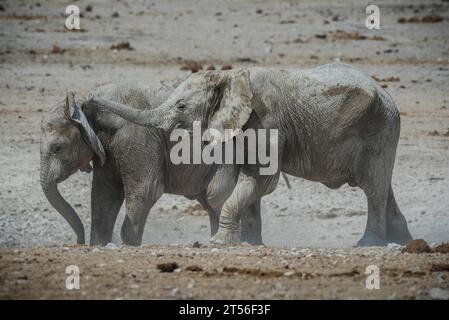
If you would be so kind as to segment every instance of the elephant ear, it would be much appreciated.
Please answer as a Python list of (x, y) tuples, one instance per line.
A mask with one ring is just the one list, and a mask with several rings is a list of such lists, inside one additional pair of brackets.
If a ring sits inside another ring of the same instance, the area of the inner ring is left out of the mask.
[(79, 124), (83, 131), (88, 143), (97, 156), (99, 157), (101, 165), (102, 166), (104, 165), (106, 158), (105, 152), (102, 144), (98, 137), (90, 125), (85, 115), (79, 106), (76, 104), (73, 92), (69, 92), (66, 97), (65, 112), (67, 117), (71, 120)]
[[(243, 69), (233, 73), (225, 73), (222, 79), (219, 80), (218, 87), (219, 97), (215, 101), (215, 111), (211, 116), (207, 127), (221, 131), (222, 137), (221, 142), (227, 142), (237, 135), (249, 119), (252, 111), (251, 106), (252, 92), (249, 79), (250, 75), (248, 69)], [(226, 129), (232, 129), (233, 133), (228, 132), (224, 133)], [(214, 140), (216, 144), (220, 141)]]

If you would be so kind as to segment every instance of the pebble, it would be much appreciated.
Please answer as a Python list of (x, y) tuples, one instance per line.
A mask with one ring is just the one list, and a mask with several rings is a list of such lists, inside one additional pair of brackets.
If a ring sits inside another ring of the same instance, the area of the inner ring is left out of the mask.
[(218, 253), (221, 251), (217, 248), (212, 248), (211, 251), (211, 253)]
[(193, 289), (195, 286), (195, 280), (192, 279), (191, 282), (190, 280), (187, 286), (188, 289)]
[(387, 248), (390, 249), (397, 250), (401, 250), (402, 248), (402, 246), (396, 243), (388, 243)]
[(172, 289), (170, 293), (173, 297), (174, 296), (179, 293), (180, 290), (178, 289), (180, 288), (176, 288), (176, 287)]
[(105, 247), (109, 249), (114, 249), (114, 250), (118, 248), (116, 244), (112, 243), (108, 243)]
[(445, 300), (449, 300), (449, 290), (445, 290), (440, 288), (435, 287), (437, 288), (431, 288), (429, 292), (430, 298), (433, 299)]

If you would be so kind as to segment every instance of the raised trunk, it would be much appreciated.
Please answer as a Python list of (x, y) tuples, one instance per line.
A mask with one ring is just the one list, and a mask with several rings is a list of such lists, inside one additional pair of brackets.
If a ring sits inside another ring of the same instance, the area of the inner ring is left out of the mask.
[(113, 113), (121, 117), (126, 120), (141, 126), (150, 127), (160, 127), (161, 123), (160, 118), (156, 110), (140, 110), (115, 102), (102, 99), (92, 99), (90, 102), (95, 104), (99, 110)]
[(80, 219), (75, 211), (65, 199), (61, 195), (58, 190), (56, 182), (46, 183), (45, 178), (41, 180), (41, 185), (44, 193), (46, 197), (51, 204), (64, 218), (69, 224), (75, 232), (77, 236), (77, 244), (85, 244), (85, 238), (84, 227)]

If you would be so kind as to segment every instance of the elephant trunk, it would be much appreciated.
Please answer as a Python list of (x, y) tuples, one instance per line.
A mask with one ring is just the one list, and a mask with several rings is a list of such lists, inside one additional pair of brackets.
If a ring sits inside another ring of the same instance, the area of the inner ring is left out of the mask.
[(46, 197), (51, 204), (64, 218), (69, 224), (75, 232), (77, 236), (77, 244), (85, 244), (85, 236), (84, 227), (80, 219), (75, 211), (71, 206), (61, 195), (57, 187), (57, 182), (55, 181), (48, 182), (48, 178), (46, 173), (41, 173), (41, 185), (44, 193)]
[(101, 99), (94, 99), (94, 98), (89, 101), (94, 104), (99, 110), (103, 111), (110, 112), (119, 116), (128, 121), (141, 126), (150, 127), (154, 127), (162, 129), (167, 129), (162, 126), (162, 119), (161, 115), (158, 111), (153, 109), (149, 110), (141, 110), (130, 107), (123, 104), (112, 101)]

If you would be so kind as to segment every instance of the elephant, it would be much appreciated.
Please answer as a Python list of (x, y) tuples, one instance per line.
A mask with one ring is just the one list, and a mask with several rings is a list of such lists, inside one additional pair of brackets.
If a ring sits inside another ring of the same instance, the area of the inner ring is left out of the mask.
[[(278, 130), (278, 151), (280, 171), (298, 177), (322, 183), (330, 188), (335, 189), (346, 183), (362, 189), (367, 197), (368, 215), (365, 230), (357, 246), (384, 246), (391, 242), (405, 244), (412, 239), (407, 223), (396, 202), (391, 185), (392, 174), (400, 131), (400, 115), (392, 97), (370, 77), (354, 67), (344, 63), (331, 63), (308, 69), (279, 69), (258, 67), (224, 71), (206, 71), (193, 74), (180, 84), (160, 106), (151, 110), (141, 111), (100, 99), (92, 99), (98, 109), (107, 110), (141, 126), (153, 126), (169, 131), (178, 128), (190, 129), (194, 121), (199, 121), (208, 128), (214, 128), (222, 132), (227, 129), (239, 130), (246, 127), (249, 119), (256, 118), (263, 128)], [(238, 241), (238, 221), (240, 214), (235, 210), (222, 210), (219, 223), (219, 229), (214, 239), (227, 242)], [(246, 172), (244, 166), (239, 175), (246, 176), (244, 189), (247, 200), (245, 204), (251, 203), (266, 187), (271, 188), (269, 175), (254, 177), (254, 171)], [(234, 190), (241, 190), (238, 182)]]
[[(140, 245), (147, 216), (151, 208), (163, 193), (183, 195), (190, 199), (197, 199), (209, 213), (212, 236), (218, 229), (219, 214), (224, 202), (231, 193), (237, 181), (240, 167), (233, 165), (174, 165), (168, 160), (171, 142), (163, 130), (155, 128), (145, 128), (129, 122), (113, 114), (96, 110), (86, 100), (75, 101), (73, 93), (68, 93), (65, 101), (58, 103), (43, 115), (41, 124), (40, 165), (40, 181), (44, 194), (53, 207), (62, 215), (76, 233), (78, 244), (85, 244), (85, 233), (83, 224), (74, 209), (59, 193), (57, 185), (78, 171), (93, 172), (91, 196), (91, 245), (105, 245), (111, 241), (115, 221), (124, 200), (126, 200), (126, 215), (121, 230), (121, 239), (125, 245)], [(103, 86), (90, 94), (95, 97), (123, 103), (140, 110), (151, 109), (165, 100), (174, 87), (165, 85), (139, 86), (133, 83), (125, 82)], [(260, 198), (247, 208), (241, 225), (242, 239), (253, 244), (261, 244)]]

